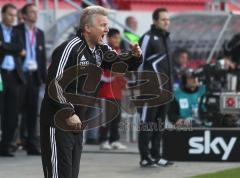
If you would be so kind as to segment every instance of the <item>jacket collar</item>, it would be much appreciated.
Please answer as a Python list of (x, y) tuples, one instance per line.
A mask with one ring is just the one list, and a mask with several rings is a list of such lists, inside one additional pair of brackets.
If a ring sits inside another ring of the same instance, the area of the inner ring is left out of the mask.
[(163, 36), (168, 37), (170, 34), (170, 32), (164, 30), (159, 28), (155, 28), (157, 27), (153, 24), (151, 26), (151, 32), (156, 33), (154, 34), (159, 34)]
[(183, 91), (190, 94), (194, 93), (198, 91), (199, 87), (196, 87), (195, 90), (192, 90), (184, 86), (182, 88)]

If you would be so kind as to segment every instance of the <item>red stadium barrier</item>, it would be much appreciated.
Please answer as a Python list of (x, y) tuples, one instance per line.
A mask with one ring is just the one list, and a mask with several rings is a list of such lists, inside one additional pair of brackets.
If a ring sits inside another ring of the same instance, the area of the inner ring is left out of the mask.
[(144, 11), (149, 10), (153, 10), (157, 7), (165, 7), (170, 11), (178, 11), (182, 12), (192, 10), (201, 10), (201, 11), (205, 9), (205, 6), (207, 2), (207, 0), (114, 0), (115, 4), (117, 5), (118, 9), (133, 10), (142, 10)]
[[(11, 3), (15, 5), (19, 8), (23, 7), (26, 3), (26, 0), (1, 0), (0, 2), (0, 6), (1, 8), (4, 4), (9, 3)], [(59, 0), (58, 5), (58, 9), (71, 9), (75, 10), (75, 8), (74, 8), (63, 0)], [(54, 5), (54, 0), (48, 0), (48, 9), (53, 9)], [(43, 9), (43, 1), (41, 0), (39, 0), (39, 9)], [(82, 1), (83, 0), (72, 0), (76, 3), (80, 5)]]

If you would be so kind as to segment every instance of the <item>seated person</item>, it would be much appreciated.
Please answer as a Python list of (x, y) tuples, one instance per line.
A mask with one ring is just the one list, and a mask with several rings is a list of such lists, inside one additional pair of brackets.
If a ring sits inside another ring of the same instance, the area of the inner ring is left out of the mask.
[(174, 87), (175, 89), (179, 87), (181, 83), (181, 75), (182, 71), (186, 70), (189, 66), (189, 52), (185, 49), (177, 49), (173, 54), (173, 71)]
[(175, 97), (171, 104), (171, 105), (168, 116), (170, 122), (171, 122), (177, 126), (200, 126), (202, 125), (200, 119), (199, 121), (198, 111), (200, 98), (206, 93), (206, 87), (203, 85), (199, 85), (197, 77), (193, 76), (190, 70), (186, 70), (182, 75), (181, 80), (181, 87), (175, 90), (174, 93)]

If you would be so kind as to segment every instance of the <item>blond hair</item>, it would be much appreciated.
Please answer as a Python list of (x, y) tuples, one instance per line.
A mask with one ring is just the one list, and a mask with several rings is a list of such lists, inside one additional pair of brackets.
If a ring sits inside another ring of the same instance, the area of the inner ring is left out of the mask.
[(88, 24), (93, 24), (93, 19), (94, 15), (98, 14), (99, 15), (107, 16), (108, 14), (106, 9), (100, 6), (90, 6), (86, 8), (82, 11), (80, 19), (79, 28), (83, 30), (84, 30), (85, 25)]

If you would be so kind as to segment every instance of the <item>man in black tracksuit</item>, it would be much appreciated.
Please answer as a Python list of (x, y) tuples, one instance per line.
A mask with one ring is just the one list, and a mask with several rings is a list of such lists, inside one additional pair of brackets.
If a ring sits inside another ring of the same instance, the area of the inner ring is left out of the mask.
[[(95, 89), (101, 77), (101, 70), (98, 66), (110, 69), (114, 61), (114, 55), (104, 55), (112, 49), (108, 46), (103, 44), (103, 37), (108, 31), (108, 24), (107, 13), (104, 8), (97, 6), (92, 6), (84, 9), (81, 15), (79, 30), (77, 34), (74, 38), (63, 43), (54, 50), (51, 64), (48, 70), (47, 84), (44, 98), (42, 103), (40, 116), (41, 124), (40, 132), (41, 140), (42, 161), (45, 178), (78, 178), (80, 160), (82, 147), (82, 131), (89, 120), (86, 114), (89, 108), (94, 106), (95, 101), (100, 101), (95, 96), (97, 91)], [(135, 45), (132, 49), (133, 57), (126, 62), (130, 70), (138, 67), (140, 63), (141, 50), (139, 46)], [(124, 65), (120, 65), (120, 68), (124, 68)]]
[[(142, 50), (143, 60), (143, 64), (139, 67), (139, 71), (151, 71), (167, 75), (168, 79), (167, 83), (163, 84), (159, 81), (160, 88), (165, 90), (172, 91), (172, 87), (171, 82), (172, 82), (171, 75), (171, 62), (169, 56), (169, 34), (168, 30), (169, 24), (169, 18), (167, 10), (163, 8), (157, 8), (153, 13), (153, 24), (150, 30), (143, 35), (140, 40), (140, 45)], [(139, 143), (139, 150), (141, 158), (140, 166), (145, 167), (150, 167), (158, 165), (167, 165), (171, 164), (169, 161), (165, 160), (160, 157), (160, 144), (161, 134), (160, 130), (163, 128), (166, 115), (168, 109), (168, 105), (164, 104), (160, 106), (150, 107), (146, 104), (143, 108), (139, 109), (140, 116), (140, 120)], [(151, 150), (148, 146), (151, 141)]]

